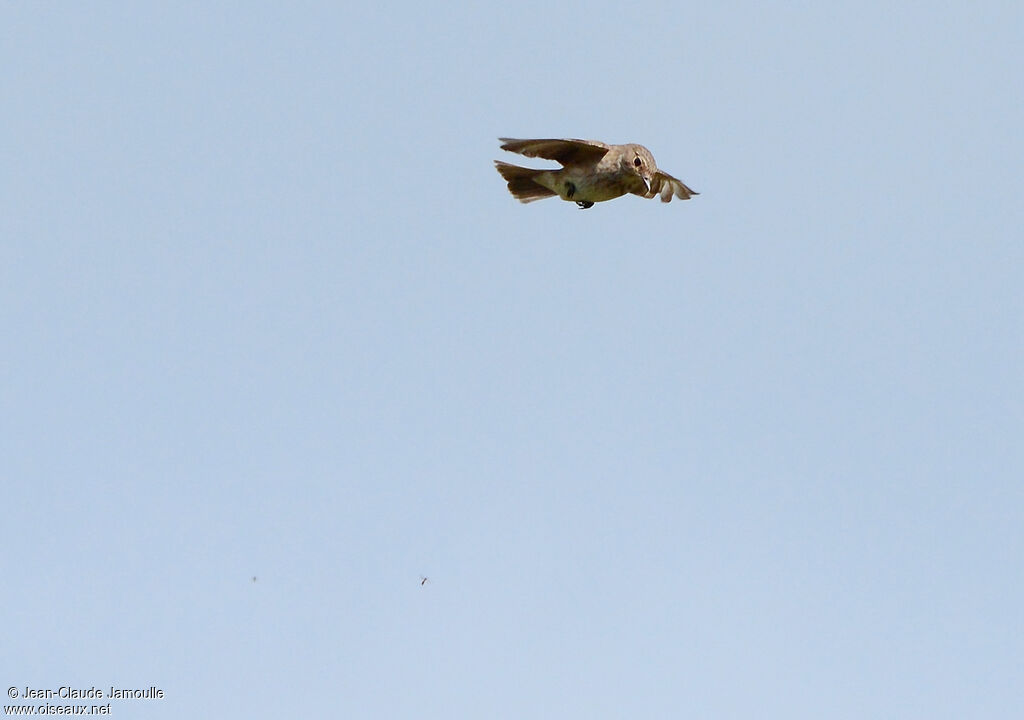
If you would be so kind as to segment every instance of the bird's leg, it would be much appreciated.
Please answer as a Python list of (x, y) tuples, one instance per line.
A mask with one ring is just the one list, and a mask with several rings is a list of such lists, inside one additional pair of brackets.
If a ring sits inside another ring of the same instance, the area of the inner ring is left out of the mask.
[[(565, 193), (566, 199), (572, 199), (574, 196), (577, 188), (574, 183), (570, 181), (565, 181)], [(580, 209), (586, 209), (591, 207), (595, 204), (590, 201), (576, 201), (576, 203)]]

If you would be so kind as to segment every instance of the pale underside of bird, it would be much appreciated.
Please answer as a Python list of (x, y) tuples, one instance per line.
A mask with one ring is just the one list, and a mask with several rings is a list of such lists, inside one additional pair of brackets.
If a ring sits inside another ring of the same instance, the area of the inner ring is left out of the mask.
[(576, 203), (582, 209), (590, 208), (597, 202), (607, 201), (629, 193), (650, 199), (659, 196), (662, 202), (669, 202), (673, 196), (683, 200), (698, 194), (678, 179), (658, 169), (651, 153), (646, 147), (636, 144), (611, 145), (597, 141), (572, 139), (522, 139), (500, 138), (502, 149), (529, 157), (555, 160), (564, 167), (553, 170), (526, 168), (495, 160), (497, 170), (507, 182), (510, 193), (523, 203), (556, 196)]

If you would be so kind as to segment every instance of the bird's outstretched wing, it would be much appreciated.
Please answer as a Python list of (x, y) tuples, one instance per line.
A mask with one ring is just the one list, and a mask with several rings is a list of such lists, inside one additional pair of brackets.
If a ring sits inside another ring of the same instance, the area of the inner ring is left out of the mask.
[(572, 139), (522, 139), (498, 138), (502, 142), (501, 149), (521, 154), (525, 156), (554, 160), (564, 165), (579, 163), (590, 163), (597, 162), (608, 152), (609, 146), (601, 142)]
[(685, 200), (699, 193), (691, 189), (678, 179), (664, 172), (659, 170), (653, 176), (650, 183), (650, 190), (643, 196), (649, 199), (659, 195), (662, 202), (668, 202), (672, 199), (673, 195), (681, 200)]

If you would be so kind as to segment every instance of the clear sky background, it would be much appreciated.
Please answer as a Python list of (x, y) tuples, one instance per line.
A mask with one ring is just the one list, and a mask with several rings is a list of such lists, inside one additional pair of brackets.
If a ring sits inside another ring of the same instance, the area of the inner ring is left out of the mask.
[[(1024, 716), (1024, 203), (1021, 3), (592, 3), (6, 3), (0, 13), (2, 113), (0, 141), (0, 469), (3, 489), (0, 678), (3, 687), (162, 688), (162, 701), (113, 701), (115, 718), (1007, 718)], [(583, 211), (558, 199), (519, 205), (493, 168), (499, 136), (591, 138), (648, 145), (660, 165), (702, 194), (667, 205), (630, 196)]]

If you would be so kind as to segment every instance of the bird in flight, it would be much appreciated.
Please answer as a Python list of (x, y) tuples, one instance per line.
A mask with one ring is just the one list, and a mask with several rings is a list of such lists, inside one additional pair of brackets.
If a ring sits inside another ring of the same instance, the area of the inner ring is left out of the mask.
[(554, 170), (530, 169), (495, 160), (496, 168), (505, 180), (511, 194), (524, 203), (555, 196), (574, 202), (582, 209), (590, 208), (597, 202), (607, 201), (629, 193), (649, 199), (659, 195), (662, 202), (669, 202), (674, 196), (684, 201), (697, 193), (678, 179), (658, 169), (651, 152), (640, 144), (609, 145), (598, 141), (571, 139), (522, 139), (500, 138), (502, 149), (529, 157), (555, 160), (564, 167)]
[(420, 585), (422, 586), (426, 584), (429, 580), (429, 577), (423, 576), (421, 574), (420, 578), (421, 580)]

